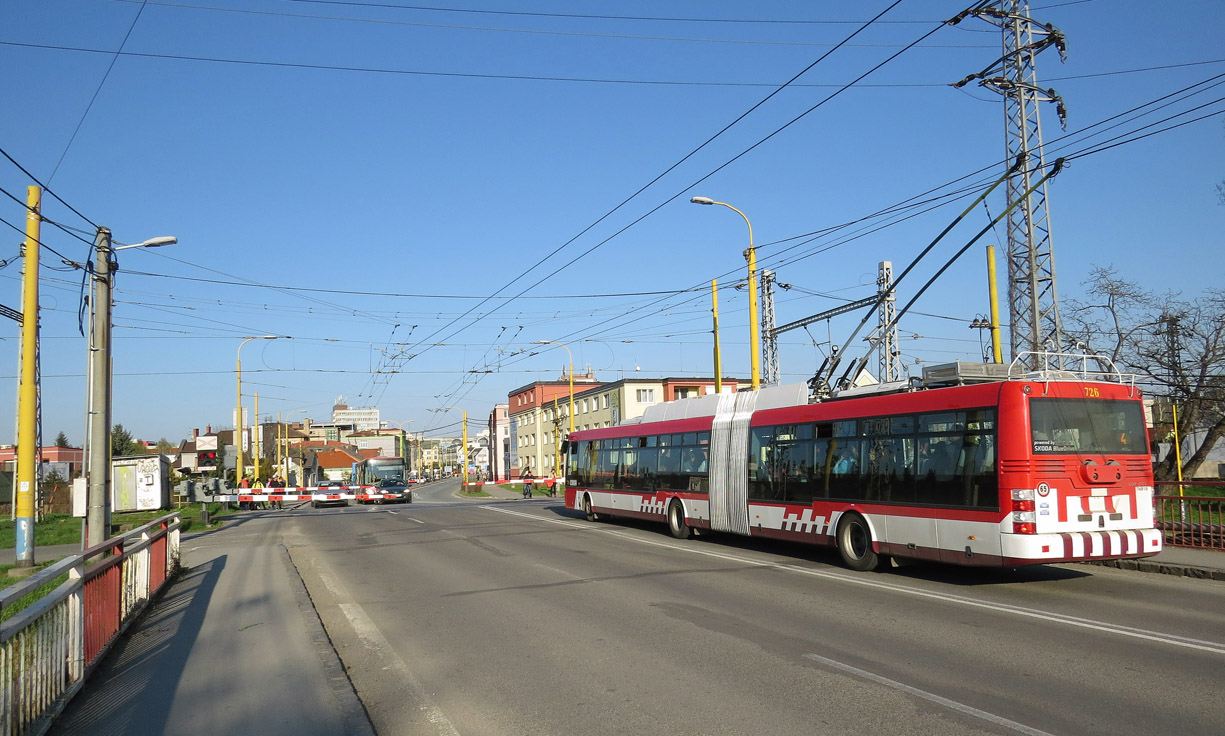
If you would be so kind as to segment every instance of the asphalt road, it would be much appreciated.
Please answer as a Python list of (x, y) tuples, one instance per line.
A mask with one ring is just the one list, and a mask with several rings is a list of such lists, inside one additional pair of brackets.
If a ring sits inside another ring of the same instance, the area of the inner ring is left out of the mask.
[(476, 502), (453, 499), (457, 480), (418, 487), (413, 504), (297, 510), (271, 517), (378, 734), (847, 734), (1225, 734), (1225, 702), (1218, 693), (1225, 666), (1225, 586), (1214, 582), (1087, 566), (1049, 566), (1010, 571), (923, 567), (860, 575), (841, 568), (831, 552), (717, 535), (677, 542), (660, 527), (627, 522), (588, 523), (555, 500)]

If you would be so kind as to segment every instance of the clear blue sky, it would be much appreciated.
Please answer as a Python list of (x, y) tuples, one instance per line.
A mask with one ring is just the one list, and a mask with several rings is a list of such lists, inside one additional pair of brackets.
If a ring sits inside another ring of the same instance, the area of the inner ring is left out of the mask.
[[(729, 209), (688, 204), (694, 194), (732, 203), (751, 218), (761, 263), (793, 288), (777, 295), (777, 321), (785, 323), (873, 293), (878, 260), (902, 269), (966, 204), (962, 199), (891, 225), (876, 218), (834, 236), (788, 240), (857, 220), (999, 162), (1004, 156), (1003, 104), (994, 92), (949, 86), (1000, 56), (1000, 32), (979, 20), (945, 28), (723, 168), (724, 164), (964, 8), (962, 2), (907, 0), (604, 220), (604, 216), (883, 10), (889, 2), (545, 2), (198, 0), (141, 3), (118, 0), (11, 0), (0, 5), (0, 147), (80, 214), (45, 194), (44, 215), (84, 238), (44, 224), (43, 242), (72, 260), (85, 261), (95, 224), (109, 227), (120, 244), (174, 234), (175, 247), (121, 252), (114, 319), (114, 419), (144, 439), (190, 437), (191, 428), (232, 424), (236, 351), (243, 335), (279, 334), (293, 339), (248, 343), (242, 354), (245, 393), (259, 391), (261, 415), (299, 411), (323, 421), (338, 395), (430, 434), (453, 433), (459, 415), (428, 410), (457, 405), (479, 424), (514, 387), (560, 376), (566, 352), (533, 341), (563, 341), (599, 377), (712, 375), (708, 290), (682, 291), (744, 278), (745, 223)], [(1042, 111), (1049, 158), (1215, 113), (1203, 120), (1072, 161), (1049, 189), (1060, 296), (1077, 296), (1090, 267), (1111, 265), (1149, 288), (1196, 294), (1221, 283), (1224, 211), (1214, 188), (1225, 176), (1225, 76), (1167, 107), (1087, 138), (1080, 130), (1225, 72), (1225, 10), (1219, 0), (1052, 0), (1032, 3), (1032, 14), (1067, 34), (1068, 61), (1049, 50), (1038, 59), (1039, 80), (1065, 98), (1070, 118), (1065, 135), (1049, 106)], [(75, 445), (84, 434), (86, 344), (77, 327), (82, 275), (44, 249), (41, 277), (44, 442), (63, 430)], [(969, 322), (988, 310), (982, 249), (976, 247), (943, 276), (901, 325), (905, 363), (977, 359), (981, 345)], [(841, 343), (853, 321), (843, 318), (786, 335), (780, 346), (784, 382), (810, 378), (830, 336)], [(749, 376), (746, 292), (720, 289), (724, 374)], [(12, 441), (19, 325), (0, 326), (0, 441)], [(902, 303), (989, 219), (981, 207), (899, 289)], [(19, 309), (19, 233), (0, 223), (9, 236), (0, 247), (0, 303)], [(0, 188), (23, 201), (31, 177), (0, 159)], [(3, 196), (0, 218), (21, 227), (23, 205)]]

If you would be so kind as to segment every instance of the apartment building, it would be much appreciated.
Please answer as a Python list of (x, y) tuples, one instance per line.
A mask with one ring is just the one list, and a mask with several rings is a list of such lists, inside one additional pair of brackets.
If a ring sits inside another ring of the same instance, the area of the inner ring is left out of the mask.
[[(534, 476), (556, 475), (559, 467), (564, 469), (564, 458), (560, 457), (562, 445), (570, 430), (569, 399), (568, 383), (558, 392), (554, 382), (539, 382), (518, 390), (510, 395), (511, 465), (515, 476), (521, 476), (524, 468), (530, 468)], [(714, 393), (714, 378), (667, 378), (625, 378), (611, 383), (580, 386), (576, 380), (574, 399), (574, 431), (614, 426), (627, 419), (641, 416), (647, 406)], [(734, 392), (748, 386), (749, 382), (726, 377), (722, 382), (724, 392)], [(546, 399), (532, 401), (534, 388)]]

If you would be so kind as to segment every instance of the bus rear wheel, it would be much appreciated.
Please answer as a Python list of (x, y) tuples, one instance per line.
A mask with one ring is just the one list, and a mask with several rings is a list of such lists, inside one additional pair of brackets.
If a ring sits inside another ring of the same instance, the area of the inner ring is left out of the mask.
[(674, 499), (669, 506), (668, 517), (669, 529), (673, 537), (680, 539), (687, 539), (691, 533), (691, 528), (686, 524), (683, 504), (679, 501)]
[(838, 527), (837, 542), (839, 554), (846, 565), (853, 570), (864, 572), (879, 569), (885, 559), (874, 551), (870, 529), (865, 519), (859, 514), (851, 513), (844, 516)]

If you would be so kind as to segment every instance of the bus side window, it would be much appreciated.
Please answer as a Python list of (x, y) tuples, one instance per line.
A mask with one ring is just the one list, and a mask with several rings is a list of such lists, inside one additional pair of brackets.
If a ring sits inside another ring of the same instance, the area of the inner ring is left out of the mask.
[(982, 508), (998, 508), (998, 478), (996, 471), (994, 435), (967, 435), (963, 442), (958, 470), (962, 488), (962, 503), (967, 506)]

